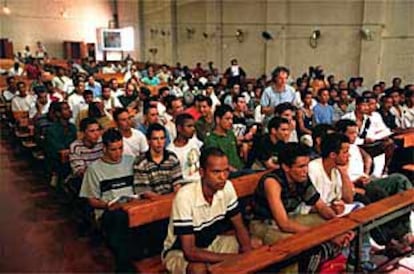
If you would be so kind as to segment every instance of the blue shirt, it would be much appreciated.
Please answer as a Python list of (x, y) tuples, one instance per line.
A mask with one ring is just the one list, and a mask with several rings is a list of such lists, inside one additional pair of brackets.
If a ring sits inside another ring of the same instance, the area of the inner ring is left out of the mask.
[(143, 77), (141, 80), (144, 84), (152, 86), (155, 86), (160, 84), (160, 81), (158, 77), (155, 76), (151, 78), (147, 77)]
[(331, 124), (333, 123), (334, 113), (334, 109), (331, 105), (327, 105), (325, 106), (318, 103), (313, 109), (315, 119), (315, 123), (318, 124)]
[(288, 102), (293, 104), (295, 99), (295, 92), (294, 88), (288, 85), (285, 85), (285, 87), (283, 91), (278, 91), (274, 90), (272, 86), (267, 87), (264, 91), (262, 95), (260, 103), (262, 107), (274, 107), (280, 104), (281, 103)]
[(96, 82), (95, 81), (94, 86), (92, 86), (88, 83), (86, 83), (85, 88), (86, 90), (90, 90), (93, 91), (94, 98), (98, 98), (102, 96), (102, 88), (100, 83)]

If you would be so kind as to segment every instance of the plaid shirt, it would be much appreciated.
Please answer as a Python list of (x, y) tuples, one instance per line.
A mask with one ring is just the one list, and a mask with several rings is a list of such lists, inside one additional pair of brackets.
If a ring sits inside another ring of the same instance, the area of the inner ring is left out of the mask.
[(161, 162), (158, 164), (153, 161), (149, 149), (146, 153), (137, 157), (134, 166), (134, 181), (135, 193), (139, 194), (148, 191), (152, 191), (158, 194), (167, 194), (173, 192), (175, 185), (181, 182), (182, 178), (182, 173), (178, 157), (172, 152), (164, 150), (164, 156)]

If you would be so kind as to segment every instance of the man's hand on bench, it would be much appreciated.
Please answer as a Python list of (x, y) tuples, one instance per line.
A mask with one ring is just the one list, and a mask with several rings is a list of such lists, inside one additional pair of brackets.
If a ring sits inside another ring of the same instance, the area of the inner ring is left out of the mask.
[(251, 245), (252, 249), (256, 249), (261, 247), (262, 245), (263, 247), (263, 241), (260, 239), (256, 237), (251, 237), (250, 240)]
[(336, 237), (331, 240), (333, 243), (340, 247), (344, 247), (349, 246), (350, 242), (354, 239), (355, 235), (356, 234), (352, 231), (350, 231), (346, 233)]

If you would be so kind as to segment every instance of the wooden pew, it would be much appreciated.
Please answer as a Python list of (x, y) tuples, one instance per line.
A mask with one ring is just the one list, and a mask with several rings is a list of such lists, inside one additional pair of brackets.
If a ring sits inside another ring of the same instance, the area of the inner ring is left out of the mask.
[(413, 147), (414, 147), (414, 130), (408, 130), (404, 132), (395, 136), (394, 139), (401, 140), (402, 143), (404, 148)]
[[(129, 219), (129, 227), (136, 227), (168, 218), (170, 216), (173, 198), (174, 198), (174, 194), (167, 194), (169, 195), (164, 195), (154, 201), (144, 200), (135, 201), (123, 205), (123, 209), (128, 213)], [(239, 198), (248, 196), (253, 194), (259, 180), (264, 175), (270, 171), (263, 171), (256, 173), (243, 176), (231, 180)], [(140, 273), (155, 273), (166, 272), (161, 261), (160, 255), (158, 255), (153, 257), (134, 262), (135, 269)]]
[(99, 80), (106, 82), (109, 82), (112, 78), (116, 78), (118, 82), (120, 85), (124, 84), (124, 75), (121, 73), (97, 73), (95, 76), (96, 79)]
[(0, 61), (0, 68), (6, 70), (8, 70), (13, 67), (14, 63), (14, 60), (13, 59), (9, 59), (1, 58)]
[[(406, 191), (384, 199), (357, 210), (344, 217), (331, 220), (304, 233), (299, 233), (270, 245), (238, 256), (229, 260), (210, 266), (209, 271), (212, 273), (248, 273), (257, 272), (265, 268), (293, 257), (311, 248), (319, 245), (350, 230), (358, 229), (368, 225), (370, 230), (386, 221), (379, 222), (381, 218), (386, 218), (389, 214), (404, 210), (411, 210), (414, 203), (414, 188)], [(361, 233), (357, 236), (361, 238)]]

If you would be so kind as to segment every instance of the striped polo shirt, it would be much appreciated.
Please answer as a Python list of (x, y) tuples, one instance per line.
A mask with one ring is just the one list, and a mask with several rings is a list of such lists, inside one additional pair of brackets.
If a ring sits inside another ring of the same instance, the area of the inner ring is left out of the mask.
[(198, 248), (206, 248), (213, 242), (217, 235), (221, 234), (229, 228), (229, 219), (240, 212), (238, 204), (238, 198), (231, 182), (227, 181), (223, 189), (215, 192), (211, 205), (206, 201), (203, 194), (201, 180), (184, 186), (180, 188), (175, 197), (173, 202), (172, 211), (170, 218), (167, 237), (164, 243), (163, 258), (169, 250), (182, 248), (178, 235), (194, 234), (195, 238), (195, 243)]
[(103, 145), (101, 140), (91, 148), (86, 146), (83, 140), (75, 140), (70, 146), (69, 160), (72, 171), (74, 174), (78, 173), (82, 169), (86, 170), (86, 168), (93, 162), (99, 159), (103, 154)]
[(175, 185), (181, 182), (183, 178), (179, 160), (175, 153), (164, 149), (163, 159), (159, 164), (153, 161), (149, 149), (147, 152), (137, 157), (134, 166), (134, 182), (135, 192), (138, 194), (148, 191), (152, 191), (158, 194), (165, 194), (172, 193)]

